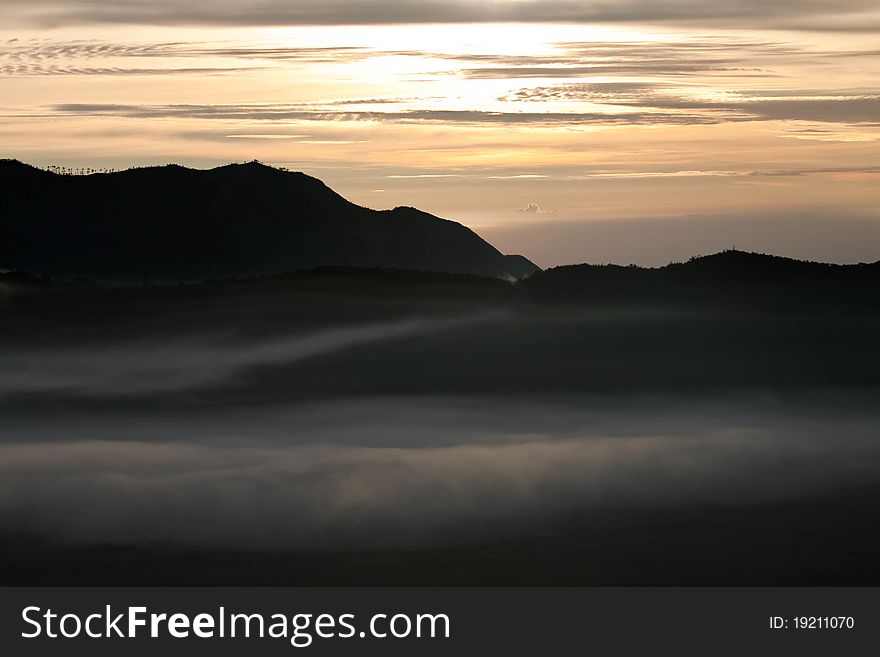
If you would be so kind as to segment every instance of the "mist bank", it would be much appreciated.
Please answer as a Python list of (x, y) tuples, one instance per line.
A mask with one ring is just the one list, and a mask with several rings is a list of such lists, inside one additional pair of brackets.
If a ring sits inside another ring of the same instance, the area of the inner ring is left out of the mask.
[[(248, 280), (182, 285), (120, 287), (48, 281), (7, 273), (0, 307), (0, 552), (3, 583), (300, 583), (298, 566), (309, 573), (308, 583), (632, 583), (879, 583), (877, 515), (880, 509), (876, 395), (880, 389), (880, 318), (865, 285), (849, 287), (844, 304), (814, 297), (774, 306), (772, 293), (755, 300), (745, 293), (765, 284), (760, 268), (740, 288), (672, 287), (709, 294), (696, 303), (678, 296), (616, 297), (594, 281), (612, 270), (587, 268), (589, 297), (543, 295), (539, 278), (516, 284), (471, 276), (343, 268)], [(841, 270), (762, 260), (784, 285), (838, 277)], [(711, 277), (696, 262), (673, 269), (692, 281), (736, 280), (738, 258), (730, 270), (710, 260)], [(625, 280), (656, 276), (623, 268)]]
[(62, 390), (71, 395), (122, 396), (164, 391), (169, 392), (201, 387), (221, 386), (243, 370), (275, 364), (293, 365), (301, 361), (379, 342), (441, 333), (447, 330), (498, 319), (501, 313), (490, 311), (473, 315), (439, 318), (411, 318), (392, 321), (338, 326), (286, 336), (244, 341), (222, 332), (198, 336), (184, 335), (164, 340), (146, 338), (128, 342), (115, 342), (108, 345), (87, 345), (62, 348), (0, 351), (0, 396)]
[[(77, 544), (155, 545), (165, 543), (210, 549), (393, 549), (466, 545), (518, 536), (574, 515), (622, 513), (634, 509), (674, 510), (745, 505), (770, 505), (808, 499), (851, 487), (880, 485), (880, 443), (875, 439), (879, 412), (869, 404), (837, 403), (829, 396), (824, 405), (811, 399), (781, 401), (764, 398), (703, 400), (658, 398), (623, 401), (599, 398), (557, 399), (529, 404), (518, 401), (397, 399), (255, 413), (232, 422), (224, 414), (189, 425), (189, 440), (168, 429), (177, 424), (132, 416), (112, 440), (85, 421), (77, 431), (55, 427), (55, 441), (15, 440), (6, 428), (0, 448), (0, 522), (6, 532)], [(54, 432), (49, 422), (40, 429), (48, 436)]]
[[(738, 278), (742, 258), (735, 254), (721, 261), (688, 263), (665, 270), (575, 268), (545, 272), (515, 285), (486, 278), (375, 270), (333, 269), (255, 280), (179, 286), (116, 287), (30, 282), (0, 300), (0, 409), (6, 417), (78, 412), (99, 408), (109, 415), (148, 409), (164, 412), (207, 406), (277, 404), (369, 396), (518, 396), (582, 394), (681, 394), (722, 393), (756, 389), (869, 388), (880, 385), (880, 306), (874, 303), (879, 287), (869, 287), (875, 266), (846, 269), (768, 259), (747, 277)], [(805, 284), (832, 296), (822, 299), (786, 295), (779, 305), (764, 273), (776, 271), (777, 291)], [(659, 292), (641, 300), (637, 291), (643, 280), (660, 281)], [(693, 304), (663, 290), (698, 294), (704, 301)]]

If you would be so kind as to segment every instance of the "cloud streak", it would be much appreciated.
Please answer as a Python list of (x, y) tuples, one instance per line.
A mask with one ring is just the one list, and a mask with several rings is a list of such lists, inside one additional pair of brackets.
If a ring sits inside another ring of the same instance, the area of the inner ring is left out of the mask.
[(256, 70), (254, 67), (245, 67), (225, 68), (219, 67), (143, 68), (121, 67), (93, 67), (50, 65), (18, 64), (20, 65), (0, 65), (0, 76), (9, 77), (56, 76), (84, 75), (89, 76), (138, 76), (185, 75), (200, 76), (250, 72)]
[(755, 92), (727, 92), (722, 99), (694, 96), (700, 89), (682, 93), (673, 93), (669, 85), (653, 83), (581, 83), (525, 88), (501, 99), (533, 103), (573, 101), (652, 110), (659, 112), (705, 112), (707, 121), (714, 116), (718, 122), (752, 120), (760, 121), (783, 120), (880, 125), (880, 91), (855, 93), (839, 92), (821, 92), (814, 90), (798, 90)]
[(602, 0), (573, 1), (569, 0), (504, 0), (489, 3), (476, 0), (365, 0), (355, 3), (344, 0), (304, 0), (293, 3), (280, 0), (195, 0), (185, 3), (163, 0), (147, 3), (125, 0), (108, 3), (101, 0), (84, 0), (74, 3), (53, 0), (3, 0), (11, 15), (20, 21), (52, 26), (56, 25), (108, 23), (166, 25), (317, 25), (481, 22), (678, 23), (746, 27), (863, 30), (877, 26), (876, 5), (869, 0), (842, 0), (833, 4), (817, 0), (779, 0), (775, 2), (744, 0), (722, 3), (705, 0), (683, 0), (676, 2), (657, 0), (623, 0), (613, 3)]
[[(260, 105), (148, 105), (69, 103), (56, 105), (51, 108), (54, 114), (146, 119), (165, 118), (264, 121), (311, 121), (407, 123), (527, 125), (552, 127), (587, 125), (709, 125), (732, 122), (755, 121), (802, 121), (880, 125), (880, 95), (821, 98), (758, 98), (740, 97), (723, 101), (703, 100), (647, 93), (643, 95), (628, 93), (616, 97), (602, 96), (607, 109), (588, 111), (506, 111), (415, 109), (395, 111), (359, 110), (341, 110), (314, 104)], [(540, 100), (547, 99), (549, 92), (542, 87), (534, 98)], [(586, 89), (583, 96), (589, 98), (592, 91)], [(520, 98), (528, 97), (521, 91)]]
[(133, 58), (158, 58), (215, 57), (299, 61), (311, 63), (320, 63), (344, 61), (356, 61), (374, 55), (370, 49), (358, 46), (284, 47), (268, 47), (256, 45), (236, 45), (178, 41), (130, 44), (93, 40), (65, 41), (48, 41), (44, 39), (32, 39), (26, 40), (12, 39), (0, 43), (0, 57), (12, 61), (42, 61), (82, 59)]
[(407, 319), (390, 322), (328, 329), (312, 334), (241, 345), (233, 340), (202, 338), (173, 342), (109, 345), (99, 350), (94, 349), (0, 352), (0, 396), (59, 390), (81, 395), (131, 395), (156, 391), (180, 390), (205, 385), (221, 385), (248, 368), (266, 365), (289, 364), (375, 342), (433, 334), (485, 321), (498, 319), (497, 313), (489, 312), (468, 316), (439, 319)]

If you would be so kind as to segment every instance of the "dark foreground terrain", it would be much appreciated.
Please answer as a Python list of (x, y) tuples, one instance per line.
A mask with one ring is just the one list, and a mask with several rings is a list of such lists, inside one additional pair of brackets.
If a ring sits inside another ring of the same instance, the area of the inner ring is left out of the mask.
[(438, 548), (349, 550), (295, 550), (200, 549), (170, 544), (140, 545), (118, 544), (55, 545), (39, 540), (8, 536), (3, 547), (3, 585), (270, 585), (464, 586), (473, 585), (776, 586), (876, 586), (880, 581), (880, 566), (876, 557), (880, 542), (880, 490), (865, 487), (788, 503), (723, 506), (694, 505), (660, 512), (649, 508), (625, 513), (570, 517), (551, 527), (532, 528), (500, 540)]
[(516, 284), (474, 276), (334, 268), (241, 281), (122, 287), (52, 281), (11, 273), (0, 279), (0, 571), (3, 584), (478, 584), (879, 585), (880, 415), (880, 352), (876, 265), (836, 268), (730, 252), (665, 270), (569, 268), (544, 272)]

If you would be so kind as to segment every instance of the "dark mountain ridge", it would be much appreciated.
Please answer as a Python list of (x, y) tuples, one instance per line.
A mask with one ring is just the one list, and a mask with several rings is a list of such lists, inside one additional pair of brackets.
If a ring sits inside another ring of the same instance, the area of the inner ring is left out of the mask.
[(632, 266), (582, 264), (558, 267), (539, 272), (520, 283), (529, 297), (545, 301), (575, 303), (684, 305), (779, 308), (806, 307), (817, 304), (828, 310), (838, 306), (880, 308), (880, 262), (843, 265), (805, 261), (764, 254), (730, 250), (656, 268)]
[(471, 274), (503, 278), (521, 278), (539, 269), (522, 256), (505, 256), (465, 226), (405, 206), (378, 212), (353, 204), (313, 177), (252, 162), (199, 170), (173, 165), (85, 175), (59, 175), (9, 159), (0, 162), (0, 266), (56, 278), (85, 278), (115, 282), (154, 281), (195, 281), (216, 278), (240, 278), (302, 270), (325, 265), (380, 267)]
[[(284, 296), (296, 289), (329, 297), (340, 295), (344, 298), (377, 295), (386, 300), (403, 296), (430, 301), (467, 298), (489, 306), (496, 303), (584, 305), (611, 309), (617, 306), (643, 306), (661, 308), (778, 312), (830, 316), (837, 312), (880, 313), (880, 262), (843, 265), (813, 262), (740, 251), (726, 251), (656, 268), (612, 265), (579, 265), (555, 267), (512, 283), (493, 277), (378, 267), (320, 266), (298, 272), (212, 279), (189, 285), (139, 285), (124, 288), (129, 295), (141, 288), (151, 296), (194, 299), (226, 289), (245, 289)], [(96, 293), (106, 287), (87, 280), (63, 281), (0, 268), (0, 290), (41, 289), (66, 296), (94, 288)]]

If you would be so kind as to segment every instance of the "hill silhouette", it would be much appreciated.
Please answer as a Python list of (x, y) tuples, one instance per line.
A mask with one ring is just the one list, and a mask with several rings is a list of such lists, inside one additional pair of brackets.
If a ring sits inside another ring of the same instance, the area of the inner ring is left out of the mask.
[(840, 306), (880, 309), (880, 262), (845, 265), (811, 262), (757, 253), (730, 250), (656, 268), (630, 266), (585, 264), (558, 267), (537, 273), (521, 283), (528, 295), (539, 300), (565, 303), (687, 305), (727, 307), (760, 307), (771, 309), (815, 307), (826, 312)]
[(0, 266), (48, 277), (81, 278), (119, 282), (150, 281), (195, 281), (216, 278), (239, 278), (301, 270), (326, 265), (381, 267), (468, 274), (504, 278), (520, 278), (539, 269), (522, 256), (505, 256), (465, 226), (406, 206), (380, 212), (352, 204), (316, 178), (251, 162), (198, 171), (174, 165), (79, 176), (59, 175), (11, 159), (0, 162)]

